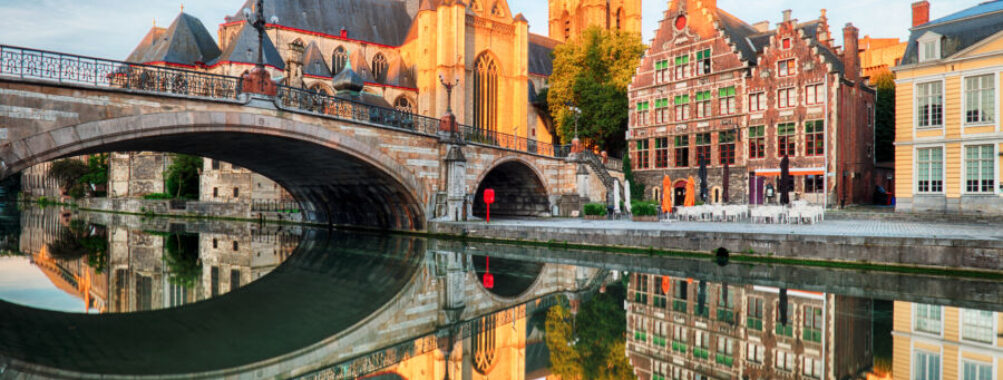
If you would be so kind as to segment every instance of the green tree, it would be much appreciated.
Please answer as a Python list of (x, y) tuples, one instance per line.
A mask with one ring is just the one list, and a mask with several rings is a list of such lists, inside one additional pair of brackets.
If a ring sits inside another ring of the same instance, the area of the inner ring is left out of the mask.
[[(551, 85), (547, 94), (547, 100), (551, 114), (557, 125), (556, 129), (563, 142), (569, 142), (574, 134), (576, 116), (578, 119), (578, 134), (585, 144), (597, 146), (613, 154), (622, 153), (625, 147), (625, 136), (629, 115), (627, 89), (645, 48), (638, 36), (617, 31), (606, 31), (598, 27), (590, 27), (579, 37), (554, 49), (554, 70), (550, 80)], [(580, 118), (568, 105), (576, 105), (581, 111)]]
[(56, 181), (64, 193), (76, 198), (82, 197), (86, 192), (86, 187), (82, 185), (80, 179), (88, 173), (88, 165), (79, 160), (73, 159), (64, 159), (62, 160), (54, 161), (50, 166), (48, 173), (48, 177)]
[(551, 354), (551, 371), (565, 379), (632, 379), (633, 373), (630, 363), (624, 358), (626, 319), (622, 306), (626, 289), (618, 284), (611, 284), (605, 293), (598, 293), (590, 300), (582, 304), (577, 315), (573, 316), (567, 308), (562, 305), (553, 306), (548, 312), (546, 322), (546, 341)]
[(625, 180), (630, 181), (631, 201), (643, 201), (644, 199), (645, 185), (635, 180), (632, 170), (632, 163), (629, 154), (625, 154), (622, 161), (623, 165), (622, 169), (623, 171)]
[(885, 162), (894, 160), (895, 109), (895, 91), (894, 74), (889, 71), (876, 75), (873, 79), (877, 89), (875, 109), (875, 153), (877, 162)]
[(107, 185), (108, 179), (108, 154), (96, 154), (88, 157), (87, 167), (88, 167), (87, 173), (80, 177), (79, 181), (86, 186), (89, 190), (98, 187)]
[(202, 272), (202, 265), (199, 259), (198, 236), (193, 234), (182, 234), (181, 233), (164, 235), (164, 259), (168, 268), (170, 273), (169, 278), (170, 283), (188, 288), (193, 288), (201, 276)]
[(199, 195), (199, 171), (202, 169), (203, 161), (201, 157), (186, 155), (175, 155), (172, 163), (164, 174), (166, 191), (177, 199), (198, 199)]
[(86, 257), (88, 265), (94, 269), (96, 273), (103, 273), (108, 263), (108, 243), (106, 230), (103, 226), (91, 225), (78, 219), (71, 221), (66, 228), (61, 229), (56, 239), (47, 245), (50, 255), (54, 258), (65, 261), (70, 261)]

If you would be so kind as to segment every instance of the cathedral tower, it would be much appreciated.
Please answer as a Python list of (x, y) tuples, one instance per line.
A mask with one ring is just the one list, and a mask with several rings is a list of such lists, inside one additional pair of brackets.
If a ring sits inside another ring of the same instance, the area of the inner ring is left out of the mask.
[(641, 0), (549, 0), (549, 38), (564, 42), (577, 36), (589, 26), (598, 26), (606, 30), (618, 30), (633, 33), (639, 36), (641, 32)]

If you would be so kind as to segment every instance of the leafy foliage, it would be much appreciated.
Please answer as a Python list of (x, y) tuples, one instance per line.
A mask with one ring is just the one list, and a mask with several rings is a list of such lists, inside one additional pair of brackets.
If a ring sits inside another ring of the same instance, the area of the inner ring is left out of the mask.
[(632, 201), (631, 204), (631, 211), (634, 216), (657, 216), (658, 214), (659, 204), (654, 202), (638, 201)]
[(551, 354), (552, 372), (564, 379), (634, 379), (631, 365), (624, 356), (626, 319), (622, 305), (625, 295), (625, 289), (618, 284), (607, 287), (607, 292), (597, 294), (590, 300), (582, 304), (577, 315), (573, 317), (564, 306), (559, 305), (552, 307), (548, 313), (546, 323), (546, 341)]
[(633, 173), (631, 160), (628, 154), (623, 154), (622, 167), (625, 180), (629, 181), (630, 187), (631, 201), (639, 201), (643, 200), (645, 189), (645, 185), (635, 180)]
[(603, 216), (607, 215), (607, 209), (606, 205), (599, 203), (589, 203), (584, 205), (584, 214), (594, 216)]
[(203, 165), (203, 160), (201, 157), (186, 155), (175, 155), (172, 163), (164, 174), (167, 193), (172, 195), (176, 199), (198, 199), (199, 195), (199, 172)]
[(192, 289), (200, 279), (202, 272), (202, 265), (199, 257), (198, 236), (191, 234), (171, 234), (164, 237), (164, 258), (170, 273), (169, 278), (170, 283)]
[(48, 176), (58, 182), (60, 186), (66, 194), (74, 198), (78, 199), (93, 192), (93, 186), (103, 185), (107, 184), (108, 163), (107, 158), (107, 154), (100, 154), (90, 156), (87, 163), (76, 159), (65, 159), (56, 161), (51, 164), (49, 171)]
[(165, 193), (151, 193), (143, 196), (144, 199), (149, 200), (168, 200), (173, 198), (171, 194)]
[(877, 89), (875, 109), (875, 153), (877, 162), (885, 162), (894, 160), (895, 107), (895, 91), (894, 74), (890, 72), (882, 72), (873, 78)]
[(72, 220), (66, 228), (62, 229), (56, 239), (47, 245), (49, 253), (54, 259), (65, 261), (71, 261), (86, 257), (88, 265), (94, 269), (96, 273), (103, 273), (108, 263), (108, 242), (106, 229), (102, 226), (90, 225), (81, 220)]
[(568, 104), (576, 105), (582, 111), (578, 121), (578, 134), (585, 144), (599, 147), (613, 154), (625, 151), (625, 135), (629, 114), (627, 88), (645, 48), (638, 36), (617, 31), (606, 31), (598, 27), (590, 27), (578, 38), (554, 49), (554, 71), (550, 79), (551, 85), (547, 94), (547, 100), (551, 114), (557, 125), (557, 131), (563, 142), (568, 143), (575, 134), (576, 115)]

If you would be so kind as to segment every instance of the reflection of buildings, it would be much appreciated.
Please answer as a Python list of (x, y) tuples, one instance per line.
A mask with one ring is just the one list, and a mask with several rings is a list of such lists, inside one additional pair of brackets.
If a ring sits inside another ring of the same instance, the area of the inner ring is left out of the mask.
[(32, 263), (40, 269), (56, 287), (70, 294), (83, 300), (87, 310), (94, 309), (101, 311), (106, 311), (107, 291), (107, 274), (98, 272), (89, 266), (86, 257), (70, 260), (57, 260), (50, 255), (48, 245), (56, 241), (63, 226), (61, 222), (63, 210), (54, 208), (36, 208), (28, 207), (22, 210), (20, 222), (21, 228), (19, 251), (31, 256)]
[(199, 255), (202, 261), (202, 278), (199, 298), (203, 299), (227, 293), (261, 277), (270, 272), (289, 257), (298, 244), (299, 238), (291, 235), (235, 234), (204, 233), (199, 236)]
[(259, 174), (232, 164), (213, 159), (205, 158), (203, 162), (203, 169), (200, 178), (200, 200), (204, 202), (268, 203), (285, 202), (292, 202), (293, 198), (286, 190), (273, 181)]
[(996, 312), (895, 301), (894, 306), (893, 347), (893, 379), (966, 379), (987, 380), (998, 379), (996, 373), (1003, 371), (1003, 351), (999, 337), (1003, 321)]
[[(855, 376), (872, 365), (871, 322), (872, 301), (830, 294), (790, 290), (782, 297), (780, 289), (747, 285), (731, 285), (642, 274), (631, 274), (627, 299), (627, 353), (639, 379), (763, 379), (796, 378), (841, 379)], [(782, 313), (781, 298), (786, 298), (786, 313)], [(786, 314), (786, 325), (781, 320), (782, 314)]]

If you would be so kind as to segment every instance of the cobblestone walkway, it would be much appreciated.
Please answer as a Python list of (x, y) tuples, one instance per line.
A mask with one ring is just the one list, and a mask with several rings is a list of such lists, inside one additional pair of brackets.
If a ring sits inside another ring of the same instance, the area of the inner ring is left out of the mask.
[(812, 235), (835, 236), (884, 237), (899, 237), (1003, 241), (1003, 224), (956, 224), (863, 220), (840, 220), (824, 221), (818, 224), (808, 225), (701, 222), (634, 222), (627, 220), (590, 221), (579, 219), (502, 219), (492, 221), (492, 224), (505, 225), (516, 225), (528, 227), (628, 229), (643, 230), (657, 230), (691, 232), (714, 232)]

